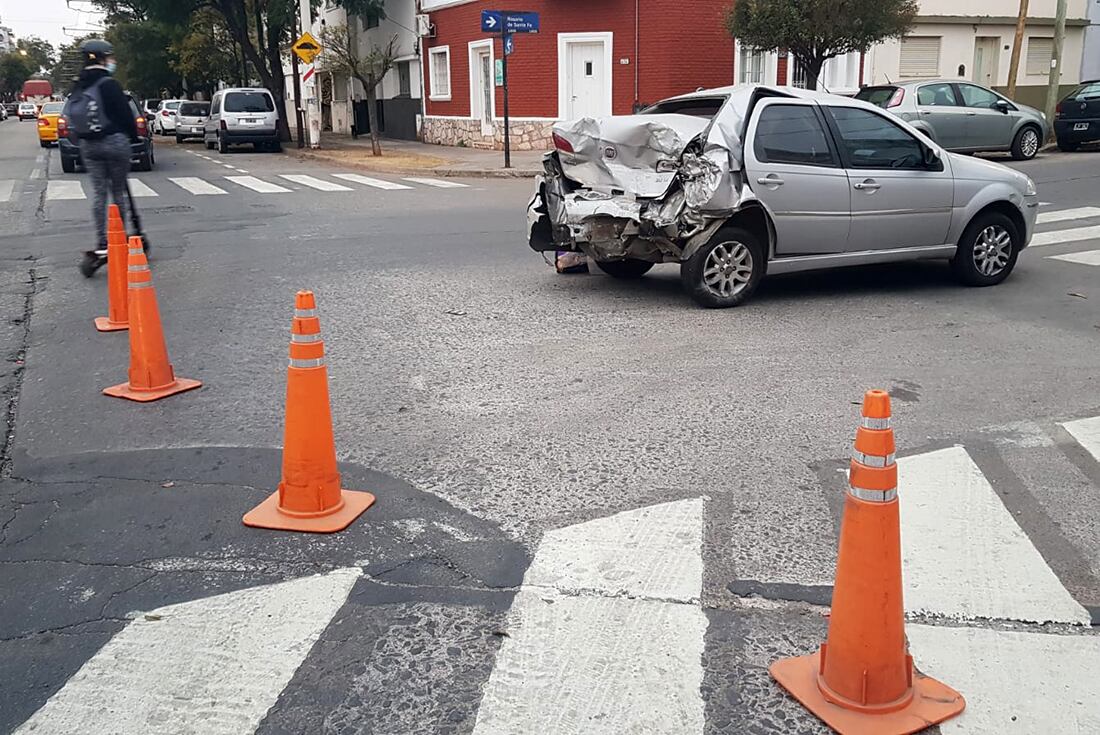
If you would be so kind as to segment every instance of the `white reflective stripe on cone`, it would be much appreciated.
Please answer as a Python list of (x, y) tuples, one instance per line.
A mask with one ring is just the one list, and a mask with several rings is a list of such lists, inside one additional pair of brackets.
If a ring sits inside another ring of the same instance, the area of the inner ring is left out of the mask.
[(288, 361), (291, 367), (300, 368), (311, 368), (324, 366), (325, 362), (324, 358), (308, 359), (300, 359), (292, 358)]
[(853, 450), (852, 455), (852, 459), (868, 467), (883, 468), (895, 464), (895, 454), (892, 453), (885, 456), (865, 454), (857, 450)]
[(851, 486), (848, 493), (857, 498), (869, 502), (874, 502), (885, 503), (897, 499), (897, 489), (893, 488), (885, 491), (864, 489)]
[(315, 343), (321, 341), (321, 334), (291, 334), (291, 341), (295, 343)]
[(130, 282), (127, 286), (131, 289), (140, 289), (149, 288), (153, 285), (151, 281), (146, 281), (142, 282)]
[(295, 309), (295, 317), (303, 318), (314, 317), (317, 313), (317, 309)]
[(861, 422), (861, 427), (874, 430), (883, 430), (891, 428), (891, 418), (876, 418), (862, 417)]

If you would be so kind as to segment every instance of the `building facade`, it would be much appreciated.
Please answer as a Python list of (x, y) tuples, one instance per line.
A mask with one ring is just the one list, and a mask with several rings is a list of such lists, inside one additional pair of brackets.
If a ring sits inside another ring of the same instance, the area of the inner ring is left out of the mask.
[(0, 26), (0, 55), (11, 53), (16, 47), (16, 40), (11, 28), (4, 26)]
[[(880, 44), (869, 52), (872, 84), (883, 84), (901, 79), (944, 78), (966, 79), (1004, 92), (1007, 84), (1018, 9), (1018, 0), (968, 0), (965, 4), (953, 0), (922, 0), (916, 27), (903, 39)], [(1016, 100), (1040, 108), (1044, 106), (1052, 54), (1057, 0), (1031, 0), (1017, 77)], [(1091, 6), (1100, 6), (1097, 0), (1068, 0), (1066, 30), (1063, 47), (1061, 84), (1066, 90), (1079, 82), (1082, 69), (1084, 40)]]

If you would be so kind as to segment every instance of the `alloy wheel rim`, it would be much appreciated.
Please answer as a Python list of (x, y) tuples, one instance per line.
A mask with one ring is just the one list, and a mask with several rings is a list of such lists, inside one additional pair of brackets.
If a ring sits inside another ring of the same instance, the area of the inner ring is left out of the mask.
[(1004, 270), (1008, 263), (1012, 249), (1012, 241), (1010, 233), (1003, 227), (999, 225), (991, 225), (982, 230), (978, 236), (973, 249), (973, 262), (978, 272), (982, 275), (987, 277), (996, 276)]
[(731, 298), (747, 288), (752, 276), (754, 265), (752, 253), (742, 242), (725, 242), (717, 245), (708, 254), (703, 273), (704, 285), (713, 293), (723, 298)]
[(1037, 134), (1032, 130), (1025, 131), (1025, 132), (1021, 147), (1024, 154), (1029, 158), (1034, 156), (1038, 151), (1039, 143)]

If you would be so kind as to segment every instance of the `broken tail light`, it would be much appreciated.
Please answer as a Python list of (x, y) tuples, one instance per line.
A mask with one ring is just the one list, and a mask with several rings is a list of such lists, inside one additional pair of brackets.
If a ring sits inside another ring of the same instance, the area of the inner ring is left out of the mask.
[(569, 153), (575, 153), (574, 149), (571, 143), (563, 136), (556, 132), (553, 132), (552, 137), (553, 142), (556, 149), (562, 152)]
[(903, 88), (898, 88), (887, 102), (886, 107), (888, 109), (900, 106), (904, 100), (905, 92)]

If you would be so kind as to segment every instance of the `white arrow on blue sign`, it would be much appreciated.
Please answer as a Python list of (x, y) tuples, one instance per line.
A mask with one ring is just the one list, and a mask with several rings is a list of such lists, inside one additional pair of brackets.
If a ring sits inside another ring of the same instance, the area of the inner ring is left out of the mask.
[(505, 55), (511, 55), (514, 50), (514, 35), (510, 33), (506, 33), (503, 38), (503, 42), (504, 52)]
[(503, 17), (501, 11), (483, 10), (481, 16), (481, 26), (483, 32), (500, 32), (503, 26)]

